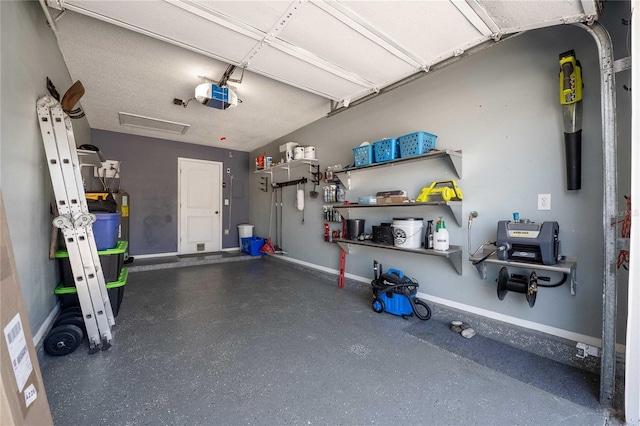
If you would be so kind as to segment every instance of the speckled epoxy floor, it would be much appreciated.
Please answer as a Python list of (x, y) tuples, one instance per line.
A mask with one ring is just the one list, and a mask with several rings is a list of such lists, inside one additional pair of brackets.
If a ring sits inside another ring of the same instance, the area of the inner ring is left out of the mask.
[[(599, 410), (578, 405), (445, 350), (402, 331), (418, 319), (404, 319), (371, 311), (369, 290), (338, 289), (336, 285), (275, 262), (259, 260), (134, 273), (130, 274), (114, 333), (113, 348), (94, 355), (86, 354), (86, 345), (66, 357), (53, 358), (46, 355), (41, 367), (54, 420), (57, 425), (139, 424), (166, 425), (307, 424), (421, 424), (440, 425), (553, 424), (604, 425), (608, 417)], [(430, 320), (420, 326), (435, 326)]]

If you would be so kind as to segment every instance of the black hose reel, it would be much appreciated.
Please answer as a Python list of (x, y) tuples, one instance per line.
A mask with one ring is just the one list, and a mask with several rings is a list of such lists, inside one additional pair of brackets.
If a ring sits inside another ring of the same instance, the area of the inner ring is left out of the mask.
[(525, 294), (526, 299), (530, 307), (533, 308), (539, 287), (546, 287), (550, 288), (557, 287), (565, 283), (567, 279), (567, 274), (565, 273), (559, 282), (552, 284), (539, 284), (538, 281), (550, 282), (550, 277), (538, 276), (534, 270), (529, 276), (514, 274), (509, 275), (507, 267), (502, 267), (499, 272), (497, 283), (497, 294), (499, 299), (503, 300), (508, 292), (511, 291)]
[(549, 277), (538, 277), (534, 270), (528, 277), (524, 275), (514, 274), (509, 275), (507, 267), (502, 267), (499, 272), (499, 275), (497, 281), (497, 294), (499, 299), (503, 300), (508, 292), (511, 291), (525, 294), (526, 299), (532, 309), (535, 303), (538, 289), (538, 279), (544, 279), (549, 280)]

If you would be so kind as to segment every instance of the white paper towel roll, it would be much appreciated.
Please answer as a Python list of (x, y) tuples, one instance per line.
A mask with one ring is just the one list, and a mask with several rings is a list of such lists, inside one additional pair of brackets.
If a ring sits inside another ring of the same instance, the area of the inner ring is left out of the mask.
[(297, 193), (296, 206), (299, 211), (302, 211), (304, 208), (304, 190), (298, 188)]

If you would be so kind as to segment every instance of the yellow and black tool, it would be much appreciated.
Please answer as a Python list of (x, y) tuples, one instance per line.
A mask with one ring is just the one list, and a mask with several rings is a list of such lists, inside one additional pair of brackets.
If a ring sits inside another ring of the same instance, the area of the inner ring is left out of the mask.
[(423, 188), (420, 194), (416, 199), (416, 202), (461, 201), (463, 197), (463, 195), (455, 180), (448, 180), (446, 181), (435, 181), (428, 187)]
[(559, 55), (560, 70), (559, 83), (560, 97), (563, 113), (565, 145), (567, 184), (567, 190), (577, 190), (581, 189), (581, 143), (582, 121), (582, 98), (583, 86), (581, 68), (580, 62), (576, 59), (574, 50), (570, 50)]

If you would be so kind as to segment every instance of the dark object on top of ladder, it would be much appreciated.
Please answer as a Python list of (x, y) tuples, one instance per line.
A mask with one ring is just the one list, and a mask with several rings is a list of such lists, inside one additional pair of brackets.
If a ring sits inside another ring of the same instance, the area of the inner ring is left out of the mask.
[(402, 271), (395, 269), (389, 269), (386, 273), (382, 273), (383, 268), (381, 264), (374, 260), (374, 279), (371, 283), (373, 290), (373, 298), (372, 307), (374, 311), (378, 313), (385, 312), (406, 318), (413, 315), (422, 320), (428, 320), (431, 316), (431, 311), (426, 302), (416, 298), (417, 289), (419, 285), (415, 280), (405, 276)]

